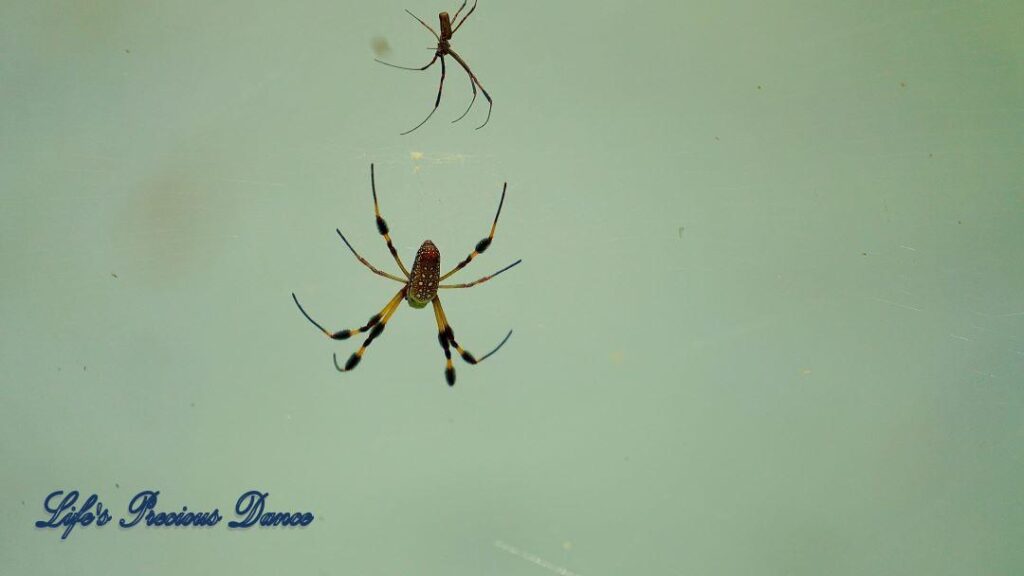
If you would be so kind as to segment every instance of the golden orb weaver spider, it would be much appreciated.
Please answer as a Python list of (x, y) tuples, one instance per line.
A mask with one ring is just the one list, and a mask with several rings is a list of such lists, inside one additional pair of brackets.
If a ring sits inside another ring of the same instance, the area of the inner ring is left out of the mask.
[(458, 20), (460, 14), (467, 4), (465, 0), (452, 18), (446, 11), (438, 14), (440, 34), (424, 21), (407, 9), (407, 12), (433, 34), (437, 41), (434, 56), (427, 64), (421, 67), (407, 67), (397, 65), (375, 58), (376, 62), (395, 68), (414, 71), (424, 71), (431, 67), (436, 61), (440, 60), (441, 72), (439, 87), (433, 108), (429, 114), (418, 125), (400, 134), (406, 135), (416, 130), (428, 121), (438, 109), (441, 99), (446, 73), (445, 56), (451, 56), (465, 71), (470, 79), (472, 91), (472, 99), (464, 113), (451, 122), (456, 123), (467, 115), (475, 102), (478, 86), (488, 103), (488, 110), (486, 120), (475, 129), (483, 128), (489, 121), (493, 105), (493, 100), (466, 62), (461, 56), (451, 49), (450, 42), (454, 34), (475, 10), (477, 4), (476, 0), (471, 8), (463, 17), (461, 21)]
[(382, 235), (391, 254), (405, 278), (385, 272), (373, 266), (355, 250), (338, 228), (336, 232), (356, 258), (375, 274), (402, 283), (403, 287), (395, 294), (382, 310), (370, 318), (363, 327), (332, 332), (326, 329), (307, 313), (292, 292), (293, 300), (305, 318), (331, 339), (343, 340), (360, 333), (369, 332), (368, 336), (358, 350), (352, 354), (342, 367), (334, 354), (334, 367), (340, 372), (350, 371), (357, 366), (369, 345), (382, 333), (387, 323), (404, 299), (411, 307), (419, 309), (432, 304), (438, 328), (438, 339), (446, 358), (445, 376), (449, 387), (455, 384), (455, 376), (450, 347), (455, 348), (464, 361), (470, 364), (478, 364), (498, 351), (507, 341), (512, 334), (511, 330), (494, 349), (478, 359), (455, 341), (453, 330), (447, 320), (437, 293), (439, 289), (468, 288), (485, 282), (521, 263), (520, 259), (494, 273), (469, 283), (455, 284), (440, 284), (446, 279), (458, 272), (489, 247), (493, 239), (507, 189), (507, 181), (503, 187), (501, 199), (488, 236), (479, 241), (472, 252), (449, 272), (440, 275), (440, 252), (430, 240), (424, 241), (416, 253), (411, 271), (405, 267), (391, 239), (388, 226), (381, 216), (376, 192), (374, 167), (371, 163), (371, 187), (378, 232)]

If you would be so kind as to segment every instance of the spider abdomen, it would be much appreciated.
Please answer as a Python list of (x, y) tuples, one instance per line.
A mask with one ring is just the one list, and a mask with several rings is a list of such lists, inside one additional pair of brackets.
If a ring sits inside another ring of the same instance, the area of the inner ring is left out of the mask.
[(439, 15), (439, 21), (441, 33), (440, 40), (445, 41), (451, 38), (453, 35), (450, 16), (447, 12), (441, 12)]
[(423, 308), (436, 297), (440, 278), (440, 254), (438, 248), (429, 240), (425, 240), (417, 252), (410, 273), (410, 278), (406, 298), (410, 306), (417, 308)]

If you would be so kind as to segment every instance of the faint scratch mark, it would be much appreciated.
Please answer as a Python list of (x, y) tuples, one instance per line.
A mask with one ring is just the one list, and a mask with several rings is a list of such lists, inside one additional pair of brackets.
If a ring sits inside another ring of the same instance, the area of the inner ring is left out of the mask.
[(116, 170), (104, 168), (59, 168), (58, 170), (62, 172), (76, 173), (93, 174), (108, 174), (113, 172)]
[(437, 164), (463, 164), (472, 156), (460, 153), (451, 153), (449, 154), (440, 154), (435, 156), (434, 163)]
[(997, 378), (994, 374), (978, 370), (977, 370), (972, 371), (976, 374), (986, 376), (990, 378)]
[(904, 245), (900, 245), (901, 248), (911, 251), (917, 251), (917, 249), (909, 246)]
[(253, 180), (237, 178), (218, 178), (218, 180), (225, 182), (268, 186), (275, 187), (284, 187), (286, 183), (260, 180)]
[(915, 311), (921, 312), (923, 309), (896, 302), (875, 297), (873, 300), (884, 303)]
[(966, 337), (959, 335), (951, 333), (950, 334), (951, 337), (966, 341), (970, 341), (970, 339)]
[(446, 153), (428, 154), (421, 151), (410, 151), (410, 159), (414, 161), (424, 161), (433, 165), (456, 164), (465, 164), (470, 159), (475, 157), (474, 155), (461, 153)]
[(1009, 313), (995, 314), (987, 313), (979, 311), (973, 311), (975, 314), (987, 317), (991, 317), (1002, 318), (1009, 317), (1024, 316), (1024, 312), (1017, 312)]
[(527, 561), (535, 564), (550, 571), (563, 576), (580, 576), (579, 574), (558, 566), (533, 554), (521, 550), (500, 540), (495, 540), (494, 546), (508, 553), (521, 558)]

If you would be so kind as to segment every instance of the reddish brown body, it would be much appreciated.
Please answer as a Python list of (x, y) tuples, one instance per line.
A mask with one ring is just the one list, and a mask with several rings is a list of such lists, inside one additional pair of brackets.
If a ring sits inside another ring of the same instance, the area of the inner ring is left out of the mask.
[(441, 12), (439, 15), (439, 20), (441, 32), (441, 41), (447, 41), (451, 39), (453, 35), (453, 31), (451, 26), (450, 15), (446, 12)]
[(410, 273), (409, 283), (406, 293), (406, 301), (414, 308), (423, 308), (436, 297), (440, 279), (440, 254), (438, 248), (429, 240), (425, 240), (417, 252)]

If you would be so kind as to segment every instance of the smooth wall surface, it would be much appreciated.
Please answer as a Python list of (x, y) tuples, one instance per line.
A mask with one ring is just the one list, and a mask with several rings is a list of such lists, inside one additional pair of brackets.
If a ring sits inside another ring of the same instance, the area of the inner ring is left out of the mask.
[[(1018, 2), (516, 2), (484, 0), (451, 42), (496, 100), (488, 126), (484, 99), (456, 125), (472, 94), (466, 75), (449, 59), (442, 106), (421, 129), (403, 137), (432, 107), (440, 71), (407, 72), (375, 64), (375, 55), (408, 67), (427, 63), (434, 40), (403, 8), (436, 25), (438, 11), (456, 11), (456, 2), (0, 2), (0, 458), (0, 572), (7, 574), (505, 574), (509, 575), (734, 574), (1019, 574), (1024, 568), (1024, 461), (1024, 189), (1024, 7)], [(479, 356), (515, 329), (506, 347), (477, 367), (457, 361), (458, 384), (448, 389), (432, 311), (401, 307), (353, 373), (337, 374), (330, 354), (345, 359), (360, 341), (331, 342), (300, 316), (290, 293), (330, 329), (355, 328), (383, 306), (399, 286), (364, 269), (334, 234), (338, 227), (370, 262), (398, 273), (374, 224), (368, 175), (375, 162), (381, 207), (407, 265), (423, 239), (433, 239), (450, 268), (487, 234), (505, 180), (509, 189), (493, 246), (454, 278), (468, 282), (522, 258), (524, 263), (486, 284), (441, 294), (459, 342)], [(116, 519), (105, 527), (77, 527), (63, 542), (58, 531), (35, 528), (48, 492), (73, 489), (97, 494)], [(159, 489), (159, 510), (219, 510), (226, 520), (214, 528), (116, 528), (133, 494)], [(312, 511), (317, 518), (307, 529), (227, 529), (237, 497), (251, 488), (269, 492), (268, 511)]]

